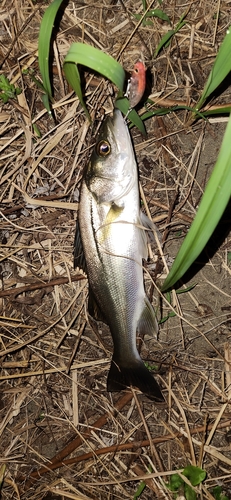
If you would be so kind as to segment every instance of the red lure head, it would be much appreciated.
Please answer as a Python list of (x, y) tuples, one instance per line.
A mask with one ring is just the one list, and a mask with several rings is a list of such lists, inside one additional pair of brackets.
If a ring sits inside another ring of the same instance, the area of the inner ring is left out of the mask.
[(133, 108), (138, 104), (142, 97), (144, 93), (146, 84), (146, 70), (144, 64), (140, 61), (138, 61), (134, 66), (127, 88), (126, 93), (125, 95), (129, 98), (130, 108)]

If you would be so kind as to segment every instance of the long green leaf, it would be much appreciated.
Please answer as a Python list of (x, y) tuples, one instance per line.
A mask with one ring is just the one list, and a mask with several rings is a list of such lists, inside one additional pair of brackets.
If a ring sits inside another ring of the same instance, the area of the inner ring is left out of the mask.
[(87, 116), (90, 121), (90, 116), (84, 101), (82, 93), (81, 82), (80, 76), (77, 65), (75, 64), (70, 63), (66, 63), (64, 66), (64, 72), (67, 80), (75, 92), (78, 97), (81, 104), (84, 109), (85, 113)]
[(210, 109), (203, 111), (203, 115), (204, 117), (216, 115), (229, 114), (231, 113), (231, 106), (229, 105), (225, 105), (225, 103), (222, 107), (214, 108), (210, 110)]
[[(143, 25), (145, 21), (148, 18), (152, 17), (156, 17), (164, 21), (168, 21), (166, 22), (170, 23), (170, 20), (166, 13), (160, 9), (153, 9), (149, 11), (145, 14)], [(140, 20), (143, 15), (139, 14), (131, 14), (138, 20)], [(151, 22), (150, 24), (152, 24)]]
[(168, 30), (168, 31), (161, 39), (159, 43), (155, 52), (154, 53), (154, 57), (156, 57), (160, 51), (164, 46), (168, 46), (168, 43), (171, 39), (175, 33), (175, 31), (173, 28), (172, 30)]
[(124, 86), (125, 74), (123, 67), (114, 59), (109, 55), (87, 44), (79, 43), (73, 43), (70, 48), (64, 60), (64, 72), (67, 79), (72, 88), (74, 89), (88, 117), (90, 117), (85, 105), (82, 93), (80, 75), (76, 65), (82, 65), (106, 77), (122, 91)]
[(216, 164), (207, 185), (195, 218), (189, 231), (177, 255), (173, 265), (163, 285), (162, 290), (164, 292), (173, 286), (185, 273), (198, 256), (205, 246), (213, 232), (225, 209), (231, 195), (231, 150), (230, 146), (231, 130), (231, 116), (230, 116)]
[(52, 92), (50, 80), (49, 69), (49, 61), (50, 47), (51, 37), (55, 19), (60, 6), (63, 0), (54, 0), (49, 6), (46, 10), (43, 16), (41, 23), (39, 35), (38, 46), (38, 58), (39, 66), (43, 81), (43, 86), (50, 100), (52, 96)]
[(168, 16), (163, 10), (159, 9), (153, 9), (147, 12), (145, 17), (157, 17), (162, 20), (167, 21), (169, 24), (170, 22), (170, 20)]
[(186, 11), (181, 17), (175, 28), (168, 31), (162, 38), (155, 52), (154, 53), (154, 57), (156, 57), (162, 48), (163, 46), (167, 47), (170, 43), (171, 38), (182, 28), (185, 24), (184, 18), (186, 17), (188, 11)]
[(87, 44), (81, 43), (73, 43), (70, 48), (65, 58), (64, 63), (64, 68), (67, 63), (73, 63), (82, 65), (86, 66), (99, 73), (107, 78), (112, 82), (122, 91), (124, 86), (125, 74), (123, 67), (111, 56), (105, 53), (98, 49)]
[(231, 50), (231, 27), (227, 30), (226, 35), (220, 48), (217, 55), (211, 71), (206, 84), (203, 91), (200, 99), (197, 105), (195, 106), (198, 111), (201, 107), (210, 94), (215, 91), (225, 78), (231, 70), (231, 56), (230, 58)]

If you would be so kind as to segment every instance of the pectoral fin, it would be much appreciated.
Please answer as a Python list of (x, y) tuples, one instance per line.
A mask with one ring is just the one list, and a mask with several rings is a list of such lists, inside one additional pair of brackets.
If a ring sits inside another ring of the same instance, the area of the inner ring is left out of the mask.
[(142, 256), (143, 259), (146, 260), (148, 259), (148, 237), (149, 239), (154, 240), (153, 230), (156, 230), (155, 224), (141, 211), (140, 212), (140, 219), (139, 223), (140, 227), (140, 252)]
[(142, 225), (147, 229), (146, 234), (147, 232), (149, 237), (152, 241), (155, 240), (155, 234), (153, 233), (157, 233), (160, 243), (162, 243), (162, 237), (160, 232), (155, 223), (146, 215), (142, 212), (140, 212), (140, 217)]
[(114, 203), (112, 203), (105, 219), (104, 223), (100, 228), (100, 238), (99, 240), (102, 245), (110, 235), (110, 232), (112, 228), (112, 224), (117, 222), (118, 218), (123, 210), (123, 205), (122, 207), (118, 206)]

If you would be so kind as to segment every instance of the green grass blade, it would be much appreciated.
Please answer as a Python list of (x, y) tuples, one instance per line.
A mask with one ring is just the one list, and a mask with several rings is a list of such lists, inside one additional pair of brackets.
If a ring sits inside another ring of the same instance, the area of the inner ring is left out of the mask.
[[(152, 9), (145, 14), (144, 21), (148, 18), (155, 17), (156, 17), (164, 21), (167, 21), (169, 24), (170, 22), (170, 20), (166, 13), (160, 9)], [(139, 14), (133, 14), (133, 17), (138, 20), (140, 20), (143, 15)]]
[(146, 485), (145, 481), (142, 481), (138, 486), (133, 498), (133, 500), (138, 500), (144, 490), (146, 486)]
[(198, 111), (202, 106), (206, 100), (217, 88), (222, 82), (231, 70), (231, 56), (230, 58), (231, 50), (231, 27), (227, 30), (226, 35), (220, 48), (217, 55), (211, 71), (206, 84), (203, 91), (200, 99), (197, 105), (195, 106)]
[(210, 109), (203, 111), (203, 115), (204, 117), (209, 116), (225, 114), (230, 114), (231, 112), (231, 106), (228, 106), (224, 104), (222, 107), (214, 108), (210, 110)]
[(149, 11), (148, 11), (146, 15), (146, 17), (157, 17), (162, 20), (167, 22), (170, 23), (170, 20), (168, 16), (165, 12), (160, 9), (153, 9)]
[[(151, 118), (151, 117), (156, 116), (162, 116), (170, 113), (171, 112), (176, 110), (173, 108), (158, 108), (158, 109), (147, 111), (142, 114), (142, 120), (144, 121)], [(177, 110), (177, 107), (176, 108)]]
[(114, 59), (109, 55), (87, 44), (79, 43), (73, 43), (70, 48), (64, 60), (64, 72), (68, 82), (75, 91), (88, 117), (90, 117), (85, 104), (82, 93), (80, 75), (77, 66), (79, 64), (85, 66), (109, 79), (114, 84), (122, 91), (124, 86), (125, 74), (123, 67)]
[(66, 63), (64, 66), (64, 72), (67, 80), (75, 92), (78, 97), (81, 104), (84, 109), (86, 115), (89, 120), (91, 120), (91, 119), (83, 98), (81, 84), (81, 80), (77, 65), (75, 64), (70, 63)]
[(159, 53), (161, 49), (165, 46), (166, 48), (170, 43), (171, 39), (185, 24), (184, 18), (186, 17), (188, 11), (186, 11), (181, 17), (175, 28), (168, 31), (162, 38), (155, 52), (154, 53), (154, 57), (156, 57)]
[(175, 34), (175, 30), (173, 29), (171, 30), (170, 30), (162, 37), (160, 42), (157, 47), (156, 51), (154, 53), (154, 57), (158, 57), (157, 56), (162, 48), (165, 46), (168, 46), (168, 41), (169, 43), (171, 39), (174, 34)]
[[(205, 112), (201, 113), (200, 112), (196, 112), (194, 108), (188, 106), (182, 105), (175, 105), (177, 106), (173, 106), (170, 108), (160, 108), (147, 110), (147, 111), (143, 113), (141, 118), (143, 122), (144, 121), (156, 115), (161, 116), (168, 114), (172, 112), (176, 112), (183, 109), (189, 111), (194, 112), (195, 116), (196, 117), (200, 118), (205, 119)], [(154, 102), (149, 99), (148, 98), (146, 102), (153, 104), (155, 104)]]
[[(39, 35), (38, 46), (38, 59), (40, 71), (43, 81), (43, 86), (48, 96), (47, 103), (49, 100), (52, 96), (52, 92), (50, 80), (49, 67), (49, 61), (50, 49), (51, 37), (55, 19), (60, 6), (63, 0), (54, 0), (49, 6), (46, 10), (43, 16), (41, 23)], [(50, 112), (50, 106), (48, 110)]]
[(230, 146), (231, 128), (231, 118), (230, 116), (216, 164), (209, 180), (196, 215), (191, 227), (177, 255), (173, 265), (162, 287), (163, 292), (170, 288), (182, 277), (201, 252), (208, 241), (221, 217), (231, 196), (231, 150)]
[(114, 58), (98, 49), (95, 48), (87, 44), (81, 43), (73, 43), (70, 48), (65, 58), (64, 63), (64, 68), (67, 63), (71, 63), (83, 65), (99, 73), (107, 78), (112, 82), (122, 91), (123, 89), (125, 77), (125, 73), (123, 68)]

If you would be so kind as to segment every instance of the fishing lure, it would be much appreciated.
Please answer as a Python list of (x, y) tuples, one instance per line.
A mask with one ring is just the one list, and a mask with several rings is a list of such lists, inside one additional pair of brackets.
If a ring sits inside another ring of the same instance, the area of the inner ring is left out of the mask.
[(140, 101), (144, 93), (146, 84), (146, 70), (144, 64), (140, 61), (138, 61), (134, 66), (130, 79), (129, 78), (127, 88), (126, 90), (125, 97), (127, 97), (129, 101), (130, 109), (134, 108)]

